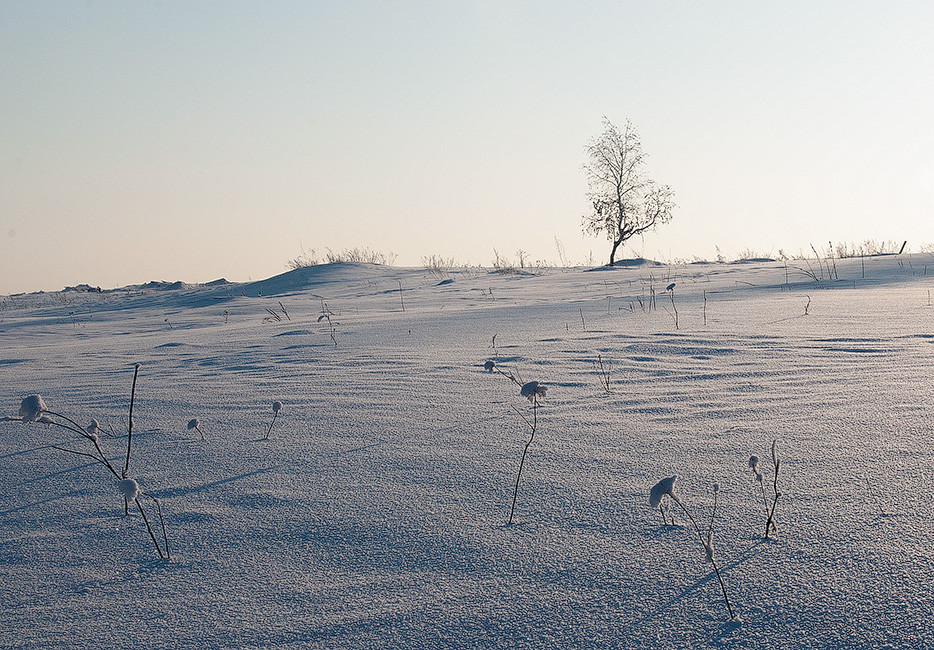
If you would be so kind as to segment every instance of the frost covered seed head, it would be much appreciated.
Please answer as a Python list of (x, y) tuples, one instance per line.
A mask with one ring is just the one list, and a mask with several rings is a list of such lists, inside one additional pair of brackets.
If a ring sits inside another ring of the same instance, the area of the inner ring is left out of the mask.
[(661, 480), (652, 487), (650, 494), (650, 505), (654, 508), (659, 506), (664, 495), (668, 495), (674, 498), (673, 488), (678, 477), (676, 475)]
[(706, 563), (713, 563), (713, 554), (714, 550), (713, 547), (712, 534), (712, 530), (708, 535), (708, 539), (705, 545), (706, 557)]
[(139, 485), (134, 479), (124, 479), (119, 482), (118, 487), (119, 491), (129, 500), (133, 500), (137, 498), (141, 492)]
[(204, 434), (200, 428), (200, 421), (196, 418), (194, 418), (189, 421), (187, 427), (189, 431), (193, 429), (197, 431), (200, 435), (202, 440), (206, 440)]
[(720, 487), (719, 483), (715, 482), (713, 485), (713, 491), (715, 494), (719, 493), (720, 489)]
[(538, 397), (546, 397), (547, 388), (536, 381), (532, 381), (523, 385), (520, 391), (521, 396), (526, 397), (529, 401), (533, 401)]
[(485, 362), (484, 367), (485, 371), (492, 373), (495, 367), (495, 363), (491, 360), (489, 360)]
[(23, 422), (38, 421), (42, 411), (46, 409), (44, 401), (40, 395), (34, 394), (22, 399), (18, 414), (21, 419), (22, 417)]
[(98, 435), (100, 427), (99, 423), (96, 419), (92, 419), (91, 422), (86, 429), (87, 433), (93, 435)]
[(755, 470), (759, 462), (759, 460), (757, 456), (754, 455), (750, 457), (748, 466), (750, 467), (748, 468)]
[(279, 401), (274, 401), (272, 405), (272, 407), (274, 414), (276, 414), (280, 411), (282, 407), (282, 403)]

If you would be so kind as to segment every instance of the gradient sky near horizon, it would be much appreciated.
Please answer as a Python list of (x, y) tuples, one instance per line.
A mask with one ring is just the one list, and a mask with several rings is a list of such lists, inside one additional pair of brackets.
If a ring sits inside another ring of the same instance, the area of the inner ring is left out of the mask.
[(498, 254), (559, 263), (558, 245), (570, 263), (606, 261), (609, 244), (581, 233), (581, 216), (587, 209), (583, 146), (601, 132), (603, 115), (620, 126), (629, 118), (641, 134), (651, 177), (674, 188), (677, 208), (673, 222), (628, 245), (625, 252), (658, 259), (736, 257), (745, 251), (793, 254), (840, 241), (909, 240), (909, 251), (934, 243), (934, 2), (741, 2), (709, 1), (447, 2), (346, 0), (301, 2), (181, 1), (142, 2), (1, 0), (0, 5), (0, 294), (46, 290), (82, 283), (111, 288), (152, 280), (259, 280), (283, 272), (287, 261), (306, 251), (363, 247), (397, 255), (396, 265), (417, 266), (430, 254), (485, 266)]

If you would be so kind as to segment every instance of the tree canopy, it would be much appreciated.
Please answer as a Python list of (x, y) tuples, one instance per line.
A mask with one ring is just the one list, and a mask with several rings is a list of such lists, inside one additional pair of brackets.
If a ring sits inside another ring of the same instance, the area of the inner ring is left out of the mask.
[(645, 164), (647, 157), (635, 128), (628, 119), (622, 131), (604, 117), (604, 132), (585, 147), (588, 160), (583, 166), (589, 185), (588, 197), (593, 205), (593, 213), (583, 216), (583, 228), (588, 234), (598, 235), (603, 233), (612, 244), (608, 265), (613, 266), (618, 247), (632, 237), (654, 229), (659, 225), (670, 221), (675, 204), (673, 200), (674, 193), (669, 186), (658, 184), (646, 175)]

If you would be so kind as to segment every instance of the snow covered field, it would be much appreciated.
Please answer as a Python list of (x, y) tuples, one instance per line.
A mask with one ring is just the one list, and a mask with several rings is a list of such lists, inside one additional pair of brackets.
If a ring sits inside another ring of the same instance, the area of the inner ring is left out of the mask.
[[(934, 411), (934, 255), (836, 260), (836, 270), (803, 261), (561, 270), (507, 274), (467, 269), (448, 273), (363, 265), (318, 265), (252, 284), (150, 285), (100, 293), (37, 294), (0, 298), (0, 415), (16, 416), (22, 397), (39, 392), (51, 410), (116, 432), (100, 439), (106, 455), (122, 467), (133, 365), (139, 362), (130, 475), (163, 505), (172, 560), (160, 560), (138, 513), (125, 517), (122, 496), (103, 465), (51, 446), (90, 451), (87, 441), (62, 429), (13, 421), (0, 423), (0, 647), (16, 648), (934, 648), (934, 534), (932, 418)], [(695, 532), (675, 508), (676, 526), (666, 526), (647, 500), (655, 482), (676, 473), (678, 494), (706, 531), (716, 483), (720, 484), (714, 551), (739, 622), (730, 622), (718, 582)], [(781, 457), (777, 532), (766, 542), (762, 495), (747, 464), (752, 453), (767, 461), (773, 439)], [(529, 431), (530, 404), (507, 377), (483, 369), (489, 359), (507, 373), (548, 386), (520, 481), (515, 523), (507, 526), (519, 462)], [(263, 439), (276, 400), (284, 404), (268, 439)], [(610, 393), (602, 387), (597, 356), (609, 370)], [(206, 439), (186, 425), (194, 417)]]

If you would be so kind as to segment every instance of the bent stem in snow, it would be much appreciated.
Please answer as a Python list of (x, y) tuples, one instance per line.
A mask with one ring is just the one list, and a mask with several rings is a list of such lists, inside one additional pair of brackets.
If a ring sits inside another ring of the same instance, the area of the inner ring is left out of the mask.
[(56, 426), (77, 433), (92, 443), (97, 454), (91, 454), (53, 445), (51, 446), (57, 450), (82, 456), (88, 457), (105, 466), (112, 475), (119, 480), (121, 478), (117, 471), (104, 454), (99, 444), (98, 436), (87, 432), (71, 419), (65, 416), (49, 410), (43, 409), (42, 412), (50, 416), (64, 420), (64, 423), (48, 417), (45, 423), (51, 426)]
[(154, 534), (148, 519), (146, 516), (138, 497), (133, 499), (143, 519), (150, 537), (155, 546), (160, 559), (164, 559), (171, 560), (167, 538), (166, 530), (160, 502), (157, 498), (147, 493), (140, 491), (140, 495), (149, 497), (154, 502), (159, 517), (163, 535), (164, 548), (165, 550), (164, 554)]
[[(98, 433), (99, 425), (95, 419), (87, 429), (83, 428), (71, 418), (47, 409), (40, 396), (34, 394), (24, 399), (20, 409), (20, 419), (26, 423), (35, 421), (64, 429), (78, 434), (93, 445), (93, 453), (86, 452), (55, 445), (50, 445), (56, 450), (90, 459), (104, 466), (117, 481), (117, 486), (124, 499), (125, 515), (129, 515), (129, 502), (133, 502), (141, 514), (148, 533), (155, 546), (160, 559), (170, 559), (166, 528), (160, 502), (156, 497), (142, 491), (135, 480), (128, 478), (133, 420), (132, 415), (137, 378), (140, 365), (136, 363), (130, 402), (127, 447), (124, 468), (120, 472), (104, 453), (100, 445)], [(155, 505), (162, 530), (163, 544), (160, 545), (139, 499), (141, 495), (150, 498)]]
[(611, 392), (611, 386), (610, 375), (609, 360), (605, 367), (601, 356), (603, 355), (598, 354), (598, 368), (601, 385), (605, 393), (609, 395)]
[(671, 301), (673, 312), (673, 318), (676, 330), (680, 329), (679, 328), (679, 317), (677, 309), (675, 305), (674, 294), (675, 283), (671, 283), (666, 289), (666, 291), (669, 295)]
[(766, 523), (766, 527), (765, 538), (768, 540), (770, 528), (777, 532), (777, 528), (775, 522), (774, 517), (778, 499), (782, 495), (778, 488), (777, 483), (780, 466), (780, 460), (777, 454), (776, 445), (777, 441), (773, 440), (771, 447), (771, 452), (773, 463), (774, 474), (773, 479), (773, 494), (771, 506)]
[(96, 441), (94, 443), (97, 451), (97, 455), (61, 447), (55, 445), (51, 445), (52, 448), (61, 451), (72, 454), (89, 458), (105, 466), (113, 475), (116, 479), (120, 479), (119, 475), (108, 460), (104, 456)]
[(135, 391), (140, 364), (138, 362), (135, 366), (133, 380), (131, 390), (131, 398), (129, 407), (128, 424), (128, 431), (126, 457), (124, 468), (122, 474), (122, 478), (126, 478), (128, 473), (130, 458), (133, 427), (133, 410), (135, 399)]
[(487, 371), (491, 373), (495, 372), (505, 377), (521, 388), (524, 385), (521, 379), (521, 377), (517, 370), (510, 369), (508, 373), (503, 371), (495, 362), (489, 361), (483, 366)]
[(674, 485), (677, 479), (677, 475), (659, 481), (650, 491), (650, 506), (657, 507), (664, 513), (662, 506), (666, 496), (680, 507), (692, 525), (705, 551), (706, 561), (712, 564), (724, 598), (731, 621), (736, 619), (725, 588), (725, 584), (714, 556), (712, 533), (713, 521), (716, 513), (717, 497), (719, 486), (715, 483), (714, 492), (714, 505), (706, 541), (696, 521), (674, 490)]
[(524, 448), (516, 480), (513, 499), (509, 519), (507, 525), (512, 525), (517, 499), (519, 485), (521, 474), (527, 454), (529, 448), (533, 441), (537, 428), (537, 419), (538, 397), (546, 395), (546, 387), (540, 384), (536, 381), (532, 381), (522, 386), (520, 393), (522, 396), (527, 397), (532, 404), (532, 411), (533, 417), (531, 421), (521, 412), (513, 407), (516, 412), (526, 423), (530, 428), (531, 432), (530, 437)]
[(517, 499), (519, 485), (521, 474), (526, 456), (529, 448), (533, 441), (537, 426), (537, 400), (533, 400), (533, 418), (531, 422), (522, 413), (515, 409), (517, 413), (526, 423), (530, 427), (531, 431), (530, 437), (524, 448), (520, 463), (519, 469), (517, 475), (511, 509), (509, 519), (507, 525), (512, 525)]
[(783, 495), (778, 489), (777, 483), (780, 466), (780, 460), (777, 453), (777, 440), (773, 440), (771, 447), (771, 454), (773, 463), (772, 496), (770, 502), (766, 492), (763, 473), (759, 468), (759, 461), (758, 457), (754, 455), (749, 458), (749, 467), (753, 473), (755, 479), (760, 487), (766, 519), (765, 534), (764, 538), (768, 540), (771, 532), (777, 532), (777, 528), (775, 520), (775, 512), (778, 499)]
[[(674, 484), (677, 479), (677, 475), (661, 480), (653, 486), (650, 492), (650, 505), (654, 508), (658, 508), (663, 518), (663, 525), (668, 526), (668, 519), (665, 512), (668, 510), (667, 501), (664, 497), (667, 496), (672, 497)], [(675, 520), (672, 517), (672, 526)]]
[[(131, 390), (131, 395), (128, 418), (128, 428), (127, 445), (125, 463), (121, 478), (126, 479), (128, 474), (131, 450), (131, 446), (133, 426), (133, 410), (135, 399), (135, 391), (140, 364), (135, 364), (134, 373)], [(128, 501), (125, 497), (125, 516), (129, 515)]]
[(200, 427), (200, 422), (198, 418), (194, 418), (189, 421), (187, 425), (187, 429), (190, 430), (195, 429), (200, 435), (202, 440), (206, 439)]
[(331, 339), (335, 347), (337, 347), (336, 332), (335, 323), (331, 321), (331, 316), (336, 314), (329, 309), (327, 303), (326, 304), (322, 298), (321, 303), (322, 309), (317, 321), (319, 323), (323, 320), (327, 321), (329, 333)]
[(281, 402), (275, 401), (272, 405), (274, 416), (271, 422), (265, 429), (264, 439), (268, 439), (279, 412), (281, 410), (282, 406)]
[[(705, 551), (707, 561), (712, 564), (715, 574), (717, 578), (727, 607), (730, 620), (735, 620), (735, 616), (725, 588), (725, 584), (714, 556), (712, 537), (712, 531), (713, 515), (711, 519), (711, 527), (708, 531), (708, 538), (705, 540), (694, 518), (677, 495), (670, 493), (671, 497), (681, 508), (692, 524), (701, 543)], [(715, 498), (714, 515), (716, 506), (716, 492)]]
[[(168, 553), (168, 545), (164, 522), (162, 516), (161, 505), (155, 497), (143, 491), (134, 479), (125, 478), (118, 483), (118, 489), (124, 496), (127, 501), (132, 501), (136, 506), (145, 524), (148, 533), (156, 548), (158, 554), (161, 559), (170, 559)], [(165, 549), (165, 554), (158, 542), (143, 508), (139, 500), (139, 496), (147, 496), (155, 502), (162, 526)]]

